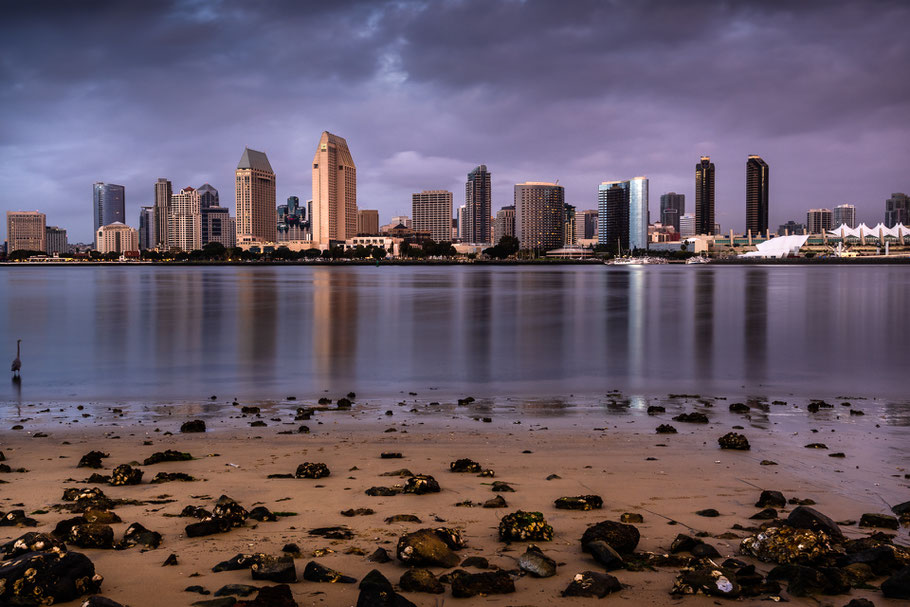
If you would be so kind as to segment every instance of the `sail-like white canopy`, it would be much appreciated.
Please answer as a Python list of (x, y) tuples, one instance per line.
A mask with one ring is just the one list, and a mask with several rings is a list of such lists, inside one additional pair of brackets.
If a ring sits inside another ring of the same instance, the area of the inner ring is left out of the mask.
[(831, 236), (844, 238), (848, 237), (861, 238), (882, 239), (890, 237), (896, 239), (901, 240), (910, 234), (910, 229), (900, 223), (890, 228), (886, 227), (883, 223), (879, 223), (874, 227), (870, 227), (863, 223), (855, 228), (851, 228), (844, 224), (827, 232)]
[(801, 247), (805, 244), (809, 236), (807, 235), (791, 235), (787, 236), (780, 236), (769, 239), (756, 245), (757, 250), (738, 255), (739, 257), (754, 258), (782, 258), (791, 255), (796, 255)]

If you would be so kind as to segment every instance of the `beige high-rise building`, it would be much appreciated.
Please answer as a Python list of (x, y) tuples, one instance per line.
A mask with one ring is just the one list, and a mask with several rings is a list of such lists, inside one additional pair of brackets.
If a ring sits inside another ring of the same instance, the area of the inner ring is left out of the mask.
[(413, 227), (417, 232), (427, 232), (435, 242), (446, 242), (451, 240), (452, 211), (453, 203), (453, 193), (445, 190), (425, 190), (419, 193), (412, 193), (412, 205)]
[(7, 255), (17, 250), (46, 251), (46, 214), (35, 211), (8, 211), (6, 215), (7, 223)]
[(154, 232), (152, 240), (152, 247), (157, 248), (166, 249), (168, 242), (168, 232), (169, 206), (173, 194), (171, 182), (165, 178), (158, 178), (155, 187), (154, 222)]
[(519, 240), (521, 248), (539, 253), (562, 247), (565, 243), (566, 214), (564, 198), (564, 188), (555, 183), (543, 182), (526, 182), (514, 185), (515, 227), (515, 235)]
[(312, 178), (312, 239), (322, 247), (327, 248), (330, 241), (339, 241), (354, 237), (357, 232), (356, 169), (352, 157), (345, 139), (327, 132), (323, 132), (313, 161)]
[(169, 208), (167, 243), (169, 248), (190, 251), (202, 248), (202, 220), (200, 196), (199, 192), (191, 187), (187, 187), (171, 197)]
[(276, 177), (265, 153), (245, 148), (235, 174), (236, 196), (236, 227), (237, 241), (251, 238), (260, 242), (277, 242)]
[(378, 210), (361, 209), (357, 211), (357, 235), (379, 235), (379, 214)]
[(100, 254), (114, 253), (139, 252), (139, 235), (137, 230), (119, 222), (116, 222), (99, 228), (96, 234), (97, 249)]

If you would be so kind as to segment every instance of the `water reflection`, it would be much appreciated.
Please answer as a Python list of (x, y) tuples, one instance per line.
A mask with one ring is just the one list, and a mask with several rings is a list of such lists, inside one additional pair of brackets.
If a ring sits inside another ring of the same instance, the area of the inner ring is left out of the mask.
[(747, 386), (765, 395), (789, 393), (905, 395), (905, 361), (910, 359), (910, 315), (910, 272), (900, 267), (657, 267), (635, 268), (573, 267), (368, 267), (12, 268), (0, 270), (0, 344), (12, 344), (22, 336), (26, 377), (20, 394), (12, 383), (0, 385), (0, 401), (55, 399), (204, 399), (210, 394), (254, 398), (281, 398), (289, 394), (314, 395), (327, 388), (337, 396), (350, 390), (370, 395), (439, 389), (437, 401), (448, 395), (564, 397), (570, 394), (602, 395), (616, 388), (628, 393), (715, 393)]

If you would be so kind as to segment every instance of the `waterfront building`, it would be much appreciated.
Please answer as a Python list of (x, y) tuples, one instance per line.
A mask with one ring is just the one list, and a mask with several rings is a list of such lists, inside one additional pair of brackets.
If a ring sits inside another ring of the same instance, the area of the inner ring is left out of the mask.
[(904, 193), (892, 193), (891, 197), (886, 201), (885, 227), (892, 227), (898, 224), (910, 225), (910, 197)]
[(758, 155), (749, 155), (746, 164), (746, 231), (754, 236), (765, 235), (769, 228), (769, 165)]
[(357, 216), (357, 236), (375, 236), (379, 234), (379, 211), (370, 209), (358, 209)]
[(45, 231), (45, 250), (48, 255), (54, 255), (68, 252), (67, 231), (56, 226), (46, 226)]
[(833, 226), (840, 226), (844, 224), (851, 228), (856, 228), (856, 206), (849, 204), (842, 204), (834, 207), (833, 212)]
[(357, 230), (356, 168), (345, 138), (323, 131), (313, 160), (312, 177), (313, 213), (311, 219), (312, 240), (324, 248), (328, 248), (331, 241), (343, 241), (356, 236)]
[(156, 243), (154, 239), (155, 231), (155, 205), (150, 206), (144, 206), (140, 207), (139, 218), (139, 226), (138, 230), (140, 251), (154, 248)]
[(603, 182), (598, 188), (598, 220), (599, 224), (598, 243), (612, 248), (619, 247), (623, 253), (635, 249), (648, 249), (648, 225), (649, 221), (648, 202), (648, 179), (644, 177), (637, 177), (630, 180)]
[(219, 191), (208, 183), (205, 183), (197, 189), (200, 200), (200, 209), (202, 210), (214, 207), (219, 207)]
[(673, 192), (669, 192), (660, 196), (660, 222), (665, 226), (672, 226), (678, 233), (680, 229), (680, 217), (685, 214), (685, 195)]
[(40, 251), (46, 251), (46, 214), (36, 211), (8, 211), (6, 215), (7, 222), (6, 247), (7, 256), (17, 250)]
[(576, 208), (574, 205), (566, 204), (564, 206), (565, 212), (564, 223), (564, 244), (568, 246), (577, 244), (576, 217)]
[(447, 242), (451, 240), (451, 227), (453, 200), (453, 193), (446, 190), (425, 190), (421, 192), (412, 194), (412, 204), (413, 228), (418, 232), (426, 232), (430, 234), (430, 238), (437, 242)]
[(139, 240), (138, 231), (120, 222), (115, 223), (103, 226), (96, 231), (96, 248), (101, 254), (114, 253), (139, 252)]
[(230, 249), (236, 247), (236, 223), (234, 218), (230, 216), (228, 207), (211, 206), (210, 207), (201, 209), (201, 243), (203, 247), (207, 244), (214, 242), (222, 244), (225, 248)]
[(554, 183), (544, 182), (527, 182), (514, 185), (515, 227), (515, 236), (519, 241), (521, 249), (541, 254), (552, 249), (561, 248), (565, 242), (566, 205), (564, 199), (564, 188)]
[(93, 185), (93, 234), (98, 228), (111, 223), (125, 221), (125, 188), (121, 185), (96, 182)]
[(810, 209), (807, 214), (807, 228), (809, 234), (819, 234), (824, 233), (832, 229), (833, 225), (833, 212), (829, 209)]
[(695, 203), (696, 233), (700, 235), (709, 235), (715, 233), (715, 165), (711, 161), (709, 156), (702, 156), (696, 167), (695, 192)]
[(494, 230), (497, 241), (501, 240), (503, 236), (508, 236), (515, 237), (515, 205), (509, 205), (501, 208), (497, 213), (495, 221)]
[(177, 249), (188, 252), (202, 248), (202, 216), (200, 206), (200, 196), (196, 189), (188, 186), (172, 197), (168, 209), (169, 215), (167, 224), (168, 226), (167, 245), (169, 249)]
[(679, 231), (681, 239), (690, 238), (696, 235), (696, 221), (695, 214), (689, 213), (691, 214), (684, 214), (679, 218), (680, 225), (680, 229)]
[(598, 236), (598, 229), (597, 225), (598, 219), (598, 210), (585, 210), (581, 212), (582, 218), (582, 222), (580, 225), (579, 234), (584, 240), (596, 239)]
[(783, 224), (780, 225), (777, 232), (779, 236), (795, 234), (803, 234), (806, 230), (806, 225), (791, 220)]
[(491, 174), (487, 169), (486, 165), (479, 165), (469, 173), (467, 177), (465, 198), (464, 227), (462, 231), (462, 241), (473, 243), (485, 243), (490, 242), (491, 234), (490, 218), (492, 209), (491, 194)]
[(277, 240), (276, 181), (276, 176), (265, 153), (245, 148), (235, 173), (236, 219), (236, 233), (238, 242), (245, 235), (261, 242), (273, 242)]
[(155, 185), (155, 199), (154, 210), (155, 208), (154, 234), (153, 245), (148, 248), (167, 249), (169, 206), (173, 194), (171, 182), (165, 178), (158, 178)]

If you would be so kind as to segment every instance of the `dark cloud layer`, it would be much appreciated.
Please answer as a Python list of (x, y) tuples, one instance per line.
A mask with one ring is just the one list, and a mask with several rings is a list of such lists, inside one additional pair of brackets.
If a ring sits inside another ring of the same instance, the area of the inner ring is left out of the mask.
[(281, 1), (35, 2), (5, 3), (0, 32), (0, 174), (4, 195), (0, 210), (39, 209), (70, 231), (71, 240), (90, 240), (92, 183), (98, 179), (126, 185), (129, 222), (137, 224), (138, 206), (151, 203), (155, 178), (166, 176), (178, 187), (211, 182), (233, 206), (233, 170), (245, 145), (266, 151), (278, 175), (278, 197), (310, 195), (309, 164), (322, 129), (346, 136), (358, 165), (360, 206), (380, 209), (381, 217), (410, 212), (411, 191), (448, 187), (461, 201), (465, 172), (485, 162), (494, 174), (494, 207), (510, 204), (515, 181), (560, 179), (570, 203), (593, 209), (599, 181), (645, 175), (651, 178), (651, 210), (656, 214), (663, 191), (685, 192), (691, 210), (698, 155), (711, 154), (717, 165), (717, 218), (725, 229), (744, 226), (744, 157), (759, 153), (771, 164), (771, 223), (804, 219), (806, 208), (855, 202), (862, 220), (878, 222), (890, 192), (910, 190), (910, 4), (904, 1), (800, 2), (517, 1), (513, 0), (314, 2)]

